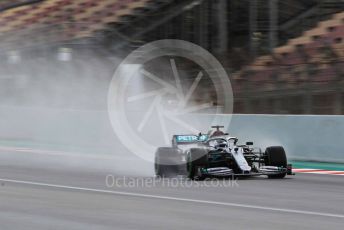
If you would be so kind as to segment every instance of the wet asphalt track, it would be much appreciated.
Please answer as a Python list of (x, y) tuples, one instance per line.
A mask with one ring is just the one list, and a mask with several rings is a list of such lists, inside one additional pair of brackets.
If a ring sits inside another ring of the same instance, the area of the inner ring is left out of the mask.
[[(223, 182), (228, 186), (231, 182), (233, 187), (210, 186), (210, 182), (192, 182), (181, 179), (177, 185), (166, 186), (167, 181), (159, 181), (154, 185), (149, 187), (151, 177), (128, 177), (125, 182), (121, 175), (127, 174), (122, 170), (110, 169), (111, 160), (97, 160), (91, 159), (97, 167), (90, 167), (90, 162), (71, 160), (67, 158), (63, 161), (58, 157), (46, 157), (23, 153), (17, 154), (0, 152), (0, 229), (73, 229), (77, 230), (93, 229), (242, 229), (344, 229), (344, 176), (336, 176), (301, 174), (281, 180), (269, 180), (263, 177), (259, 178), (240, 180), (235, 183), (230, 181)], [(123, 184), (130, 185), (134, 178), (140, 182), (144, 179), (148, 180), (148, 186), (134, 186), (124, 187)], [(119, 178), (117, 185), (110, 188), (106, 186), (106, 178), (108, 174), (112, 175), (108, 179)], [(137, 167), (138, 162), (130, 163), (125, 167)], [(146, 165), (140, 169), (146, 171), (150, 167)]]

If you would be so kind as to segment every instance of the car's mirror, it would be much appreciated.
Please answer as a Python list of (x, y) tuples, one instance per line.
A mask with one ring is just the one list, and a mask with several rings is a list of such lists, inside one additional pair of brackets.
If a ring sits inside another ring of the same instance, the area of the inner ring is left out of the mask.
[(246, 142), (246, 145), (249, 146), (253, 146), (254, 143), (252, 142)]

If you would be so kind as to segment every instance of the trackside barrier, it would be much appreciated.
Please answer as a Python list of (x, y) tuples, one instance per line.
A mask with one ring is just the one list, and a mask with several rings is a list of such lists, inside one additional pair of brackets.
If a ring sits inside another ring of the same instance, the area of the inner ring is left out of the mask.
[[(120, 142), (114, 133), (110, 124), (107, 111), (95, 111), (61, 110), (37, 108), (26, 108), (10, 107), (0, 106), (0, 144), (5, 142), (20, 143), (49, 144), (63, 149), (78, 147), (87, 151), (112, 152), (114, 151), (124, 153), (128, 151)], [(344, 149), (342, 145), (344, 138), (344, 116), (317, 116), (271, 115), (233, 115), (231, 124), (228, 129), (229, 133), (239, 138), (243, 143), (247, 141), (253, 141), (255, 145), (263, 147), (274, 145), (280, 145), (284, 146), (290, 158), (298, 160), (334, 162), (340, 163), (344, 162)], [(221, 125), (222, 121), (228, 121), (229, 115), (217, 115), (217, 123)], [(202, 120), (210, 120), (212, 115), (202, 115)]]

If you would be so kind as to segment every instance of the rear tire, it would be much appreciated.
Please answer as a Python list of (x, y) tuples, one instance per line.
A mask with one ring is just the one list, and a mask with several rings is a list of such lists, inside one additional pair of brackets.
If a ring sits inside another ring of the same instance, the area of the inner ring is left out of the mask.
[(208, 165), (208, 158), (207, 151), (203, 149), (192, 148), (189, 153), (188, 156), (187, 169), (188, 175), (187, 173), (188, 178), (192, 180), (199, 179), (205, 179), (200, 175), (199, 170), (200, 168), (205, 167)]
[(179, 171), (180, 160), (179, 153), (178, 149), (166, 147), (161, 147), (157, 149), (155, 156), (155, 172), (156, 176), (163, 177), (170, 177), (178, 175)]
[[(273, 146), (275, 147), (268, 147), (265, 152), (266, 157), (265, 161), (265, 165), (268, 166), (273, 166), (287, 168), (287, 159), (285, 151), (283, 147), (277, 146)], [(268, 178), (273, 179), (281, 179), (285, 177), (287, 173), (283, 173), (279, 174), (273, 175), (268, 175)]]

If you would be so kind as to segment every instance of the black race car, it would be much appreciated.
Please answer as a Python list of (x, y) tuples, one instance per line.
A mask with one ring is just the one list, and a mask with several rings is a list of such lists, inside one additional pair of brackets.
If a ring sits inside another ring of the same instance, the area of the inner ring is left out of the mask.
[(263, 152), (258, 148), (253, 148), (253, 142), (248, 142), (244, 145), (238, 145), (238, 139), (220, 131), (221, 126), (214, 126), (217, 130), (211, 135), (206, 135), (202, 134), (196, 135), (177, 135), (173, 136), (172, 147), (161, 147), (157, 149), (155, 156), (155, 171), (156, 175), (162, 177), (180, 175), (185, 175), (191, 179), (203, 179), (208, 177), (255, 176), (265, 175), (269, 178), (283, 178), (287, 175), (292, 175), (292, 166), (287, 163), (287, 159), (285, 151), (283, 147), (277, 146), (269, 147)]

